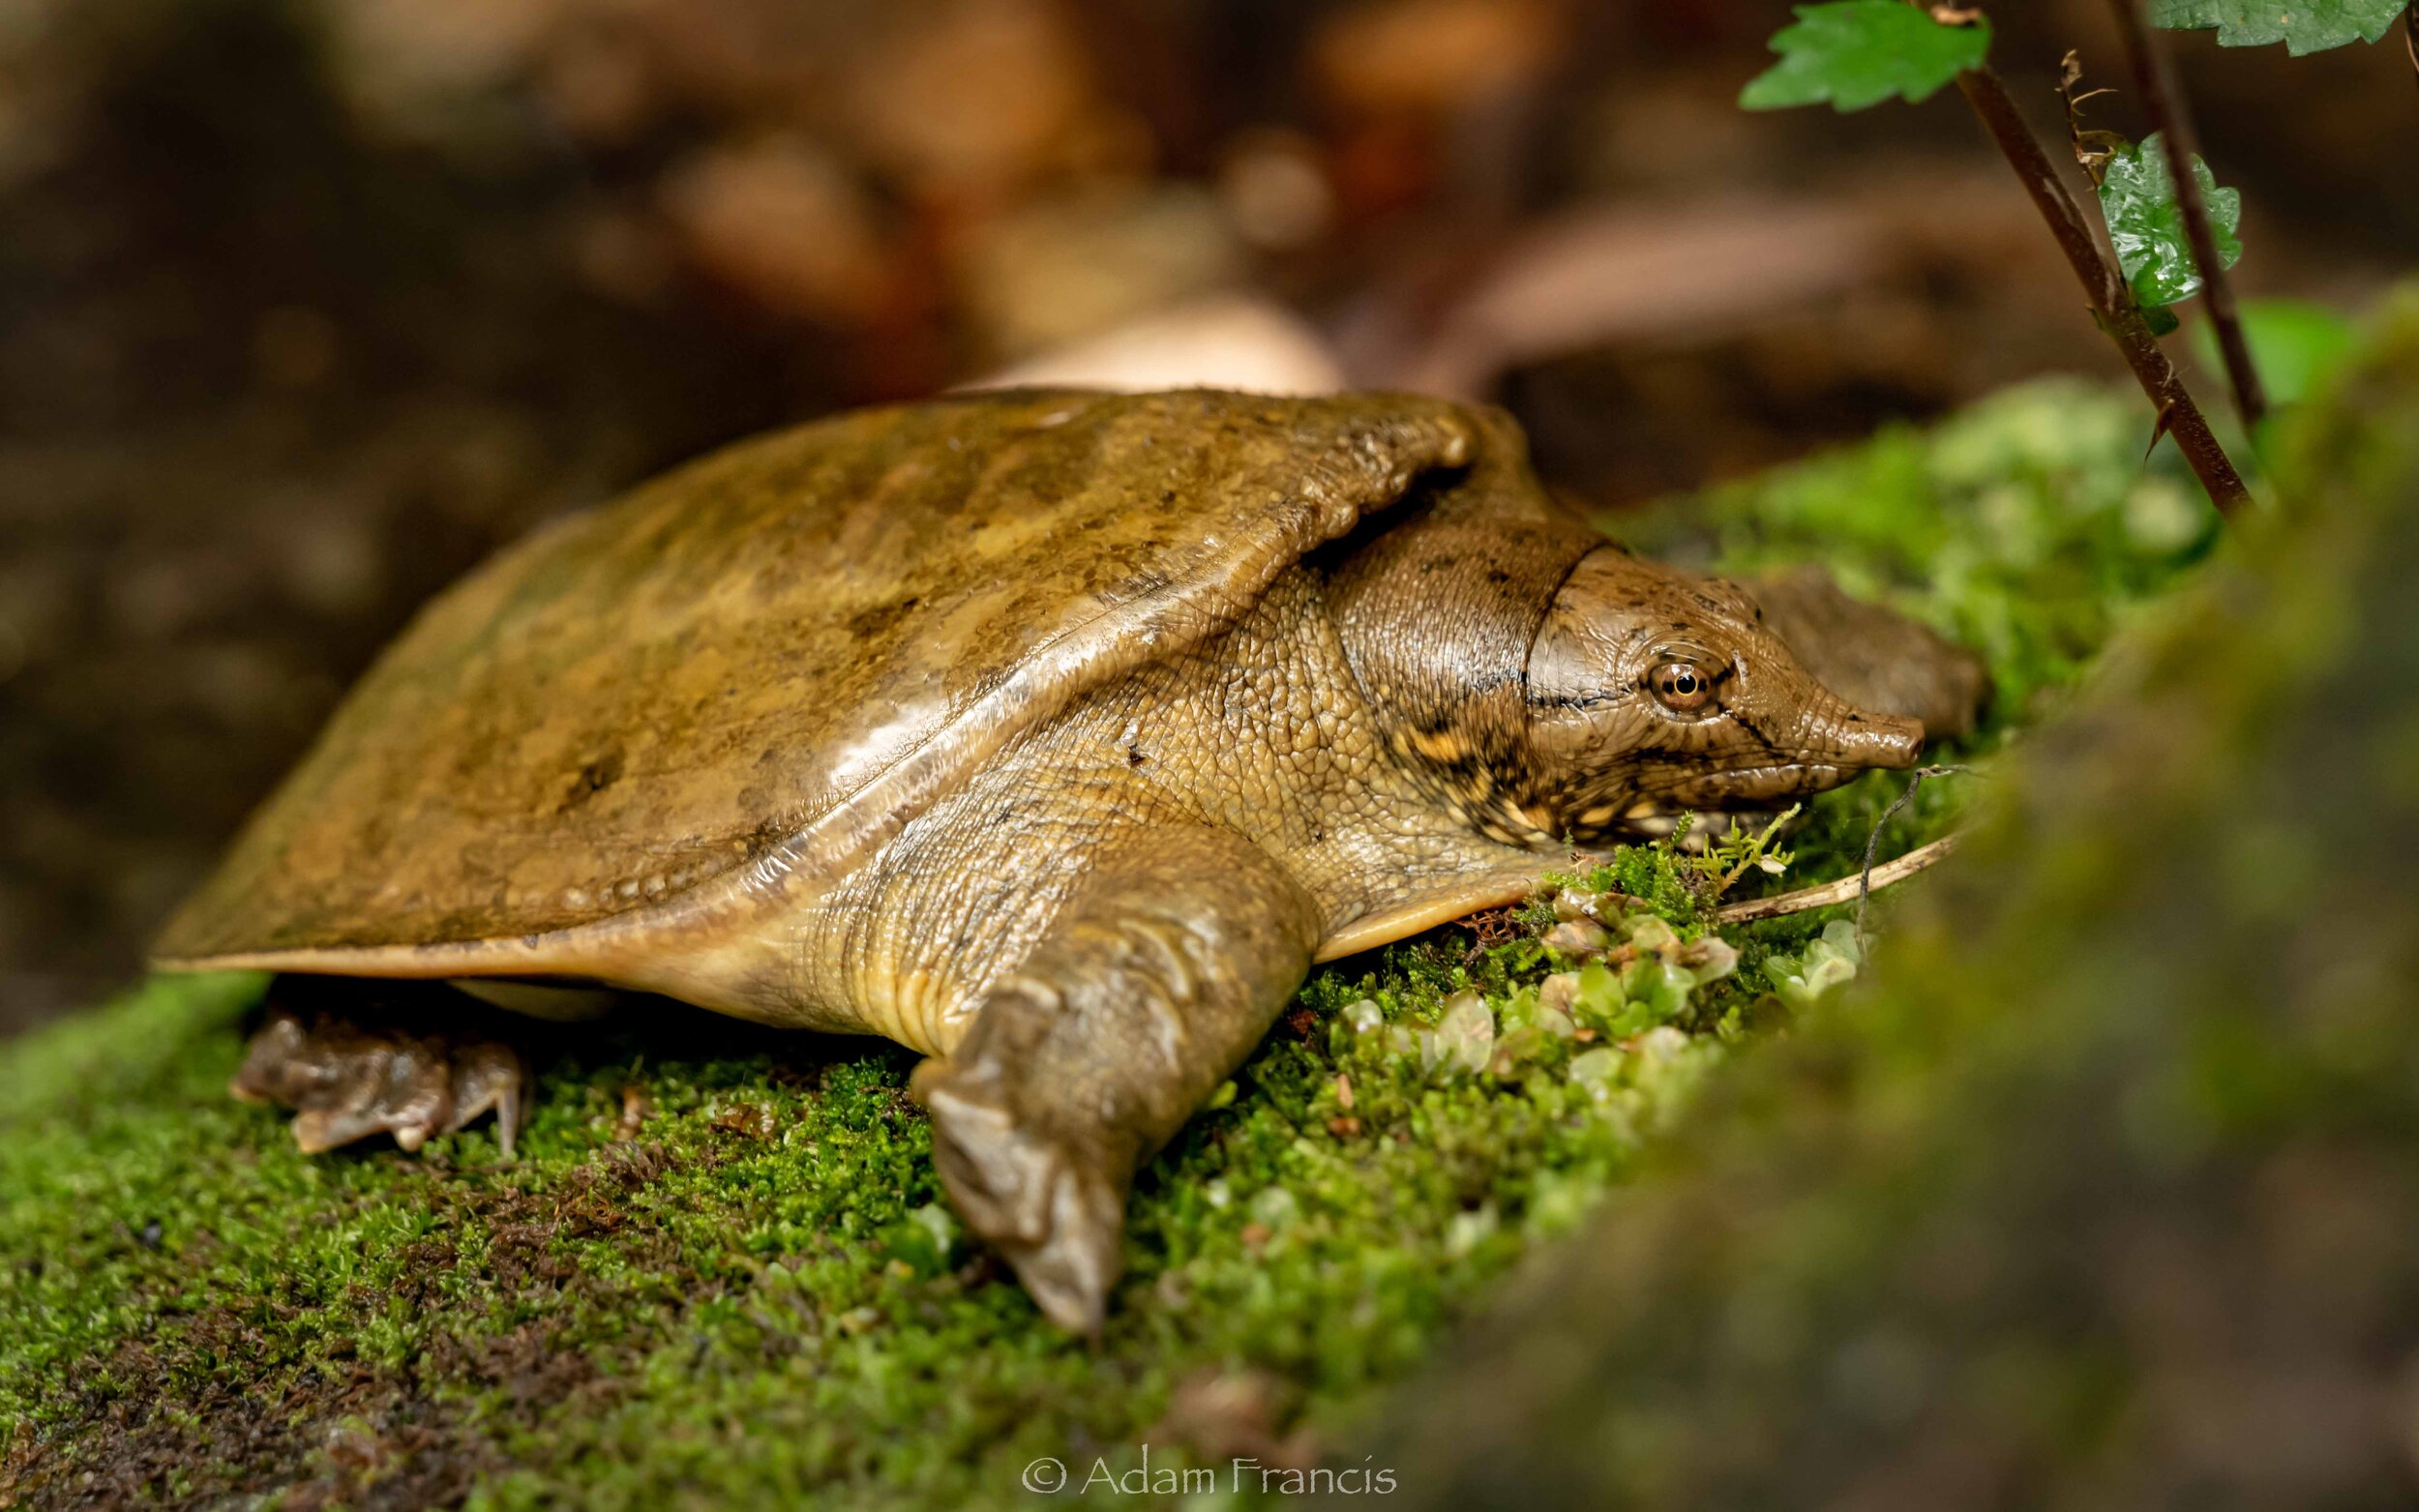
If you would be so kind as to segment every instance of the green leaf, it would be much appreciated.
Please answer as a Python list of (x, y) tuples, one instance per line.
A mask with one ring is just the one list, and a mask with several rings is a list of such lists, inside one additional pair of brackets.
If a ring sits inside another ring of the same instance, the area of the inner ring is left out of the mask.
[(2284, 41), (2292, 56), (2343, 46), (2355, 40), (2375, 43), (2404, 9), (2404, 0), (2151, 0), (2153, 24), (2169, 29), (2217, 28), (2221, 46), (2259, 45)]
[[(2111, 157), (2100, 189), (2100, 201), (2112, 245), (2137, 302), (2147, 311), (2178, 303), (2197, 292), (2204, 282), (2192, 255), (2165, 152), (2158, 133)], [(2240, 220), (2240, 193), (2218, 189), (2206, 163), (2195, 158), (2193, 167), (2207, 205), (2222, 263), (2230, 269), (2239, 259), (2242, 248), (2234, 233)]]
[(1894, 0), (1837, 0), (1833, 3), (1795, 7), (1796, 23), (1778, 31), (1770, 42), (1782, 60), (1745, 86), (1738, 103), (1746, 109), (1770, 109), (1830, 102), (1838, 112), (1861, 109), (1896, 96), (1916, 103), (1930, 96), (1963, 70), (1980, 66), (1987, 53), (1991, 34), (1986, 19), (1968, 25), (1942, 25), (1924, 10)]
[[(2238, 313), (2254, 362), (2269, 399), (2280, 405), (2306, 399), (2317, 381), (2341, 363), (2354, 345), (2353, 328), (2344, 317), (2324, 306), (2294, 300), (2245, 301)], [(2201, 365), (2214, 373), (2225, 370), (2213, 324), (2199, 321), (2193, 334), (2194, 350)]]

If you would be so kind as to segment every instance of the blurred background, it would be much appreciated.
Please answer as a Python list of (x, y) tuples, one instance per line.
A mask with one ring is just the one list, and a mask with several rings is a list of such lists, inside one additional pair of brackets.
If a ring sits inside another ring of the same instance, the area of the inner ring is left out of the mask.
[[(1528, 425), (1548, 482), (1604, 510), (1749, 471), (2052, 369), (2123, 377), (2032, 211), (1951, 92), (1921, 107), (1748, 116), (1733, 104), (1785, 12), (1764, 0), (0, 0), (0, 1032), (94, 997), (137, 971), (142, 942), (411, 608), (506, 539), (722, 440), (847, 405), (912, 398), (988, 376), (1223, 377), (1279, 387), (1402, 386), (1506, 403)], [(2419, 101), (2399, 44), (2295, 58), (2173, 35), (2220, 180), (2245, 191), (2243, 290), (2356, 302), (2419, 243), (2419, 176), (2404, 171)], [(2122, 59), (2096, 0), (2002, 6), (1995, 56), (2046, 136), (2065, 137), (2050, 81), (2069, 45), (2096, 83), (2121, 83)], [(2092, 125), (2140, 134), (2123, 95), (2095, 102)]]

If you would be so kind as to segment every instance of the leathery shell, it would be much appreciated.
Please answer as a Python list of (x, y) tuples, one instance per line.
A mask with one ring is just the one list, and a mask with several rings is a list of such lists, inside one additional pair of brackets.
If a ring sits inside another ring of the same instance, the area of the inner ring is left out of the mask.
[(1020, 731), (1091, 689), (1230, 624), (1283, 568), (1400, 496), (1419, 472), (1468, 461), (1478, 430), (1454, 405), (1393, 395), (1288, 400), (1197, 391), (1139, 396), (1040, 391), (975, 396), (843, 416), (734, 446), (524, 539), (432, 603), (346, 697), (314, 747), (164, 933), (154, 953), (166, 964), (266, 964), (307, 970), (304, 953), (534, 938), (613, 918), (628, 923), (744, 866), (766, 875), (837, 876)]

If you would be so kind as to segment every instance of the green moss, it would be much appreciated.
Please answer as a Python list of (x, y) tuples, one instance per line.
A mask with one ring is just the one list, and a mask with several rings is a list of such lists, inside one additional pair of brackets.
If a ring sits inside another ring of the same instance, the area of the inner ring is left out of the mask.
[[(1317, 973), (1281, 1027), (1139, 1183), (1123, 1283), (1096, 1349), (1048, 1329), (997, 1262), (972, 1249), (940, 1203), (923, 1118), (904, 1095), (910, 1056), (888, 1046), (761, 1034), (701, 1015), (665, 1025), (553, 1034), (519, 1160), (500, 1162), (487, 1128), (433, 1141), (416, 1160), (384, 1148), (302, 1158), (276, 1114), (227, 1100), (255, 978), (163, 980), (0, 1052), (0, 1496), (173, 1500), (286, 1490), (292, 1501), (628, 1505), (774, 1503), (822, 1490), (869, 1506), (1015, 1502), (1024, 1465), (1046, 1454), (1075, 1467), (1239, 1453), (1274, 1460), (1348, 1429), (1539, 1240), (1568, 1228), (1684, 1115), (1706, 1072), (1794, 1009), (1779, 987), (1815, 969), (1831, 910), (1735, 930), (1736, 970), (1696, 972), (1672, 952), (1706, 925), (1706, 875), (1669, 846), (1634, 850), (1596, 882), (1645, 894), (1677, 935), (1644, 934), (1632, 981), (1587, 980), (1571, 1035), (1538, 1008), (1538, 984), (1561, 964), (1529, 934), (1481, 949), (1456, 930)], [(2165, 470), (2142, 471), (2134, 404), (2087, 388), (2015, 393), (1927, 436), (1908, 431), (1674, 512), (1734, 565), (1813, 554), (1983, 648), (2009, 697), (1973, 750), (1992, 751), (2078, 671), (2119, 620), (2199, 551), (2204, 534)], [(1732, 896), (1844, 875), (1903, 778), (1859, 782), (1812, 805), (1780, 878), (1749, 868)], [(1892, 827), (1885, 853), (1941, 830), (1963, 798), (1936, 783)]]

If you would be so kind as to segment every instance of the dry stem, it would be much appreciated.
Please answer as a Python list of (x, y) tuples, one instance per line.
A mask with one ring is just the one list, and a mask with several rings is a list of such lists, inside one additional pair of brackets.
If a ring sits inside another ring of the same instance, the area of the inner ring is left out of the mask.
[(1747, 901), (1722, 906), (1716, 914), (1717, 922), (1727, 925), (1777, 917), (1855, 901), (1927, 868), (1954, 850), (1959, 837), (1953, 834), (1927, 844), (1871, 871), (1820, 885), (1762, 899)]

